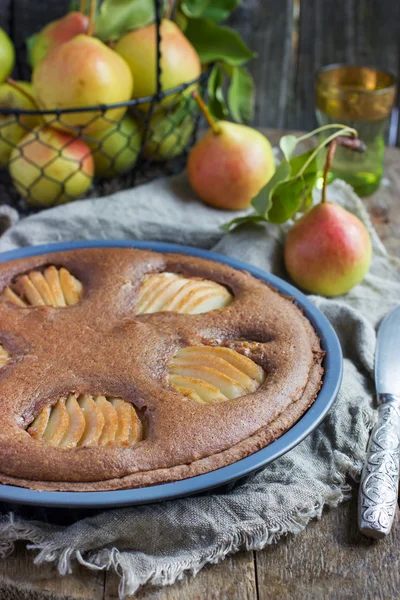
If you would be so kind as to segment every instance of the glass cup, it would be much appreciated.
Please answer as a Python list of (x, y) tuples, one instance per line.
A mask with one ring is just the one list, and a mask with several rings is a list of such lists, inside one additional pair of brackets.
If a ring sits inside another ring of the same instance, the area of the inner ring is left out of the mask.
[[(315, 80), (316, 104), (316, 114), (319, 125), (339, 123), (355, 128), (367, 147), (364, 153), (353, 152), (341, 147), (337, 147), (329, 179), (341, 178), (353, 186), (358, 195), (367, 196), (376, 190), (379, 186), (383, 173), (384, 141), (385, 128), (394, 103), (396, 92), (396, 80), (390, 73), (369, 67), (337, 64), (326, 66), (317, 72)], [(321, 141), (333, 132), (329, 130), (321, 133)]]

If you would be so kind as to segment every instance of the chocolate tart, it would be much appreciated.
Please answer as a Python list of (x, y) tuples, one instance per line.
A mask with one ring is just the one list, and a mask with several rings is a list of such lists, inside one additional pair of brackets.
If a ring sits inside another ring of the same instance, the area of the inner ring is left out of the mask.
[(60, 252), (16, 260), (0, 265), (0, 410), (2, 418), (0, 433), (0, 482), (38, 490), (93, 491), (133, 488), (180, 480), (231, 464), (263, 448), (288, 430), (314, 402), (322, 383), (324, 353), (312, 325), (292, 301), (252, 275), (220, 263), (180, 254), (165, 254), (127, 248), (96, 248)]

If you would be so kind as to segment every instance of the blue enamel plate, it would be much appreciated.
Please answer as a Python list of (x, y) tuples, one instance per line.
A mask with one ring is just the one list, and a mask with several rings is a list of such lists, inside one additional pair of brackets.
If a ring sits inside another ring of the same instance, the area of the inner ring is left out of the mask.
[(282, 436), (265, 448), (233, 464), (202, 475), (180, 481), (142, 488), (100, 492), (57, 492), (37, 491), (6, 485), (0, 485), (0, 500), (9, 503), (24, 504), (49, 507), (61, 507), (89, 509), (109, 508), (119, 506), (151, 503), (199, 493), (237, 480), (259, 469), (289, 451), (303, 440), (320, 424), (332, 405), (338, 393), (342, 377), (342, 352), (337, 336), (326, 317), (297, 289), (274, 275), (235, 259), (204, 250), (173, 244), (150, 242), (100, 240), (65, 242), (23, 248), (0, 254), (0, 262), (4, 262), (46, 253), (93, 247), (127, 247), (165, 252), (181, 253), (220, 262), (240, 270), (246, 270), (256, 277), (270, 284), (282, 293), (293, 298), (313, 325), (321, 340), (322, 346), (326, 353), (323, 365), (325, 371), (322, 387), (315, 402), (296, 424)]

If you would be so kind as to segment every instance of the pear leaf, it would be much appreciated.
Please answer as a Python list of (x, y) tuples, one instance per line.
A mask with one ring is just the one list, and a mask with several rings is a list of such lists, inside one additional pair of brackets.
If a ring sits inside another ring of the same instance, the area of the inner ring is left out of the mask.
[(238, 33), (229, 27), (217, 25), (211, 19), (201, 18), (189, 19), (185, 30), (185, 34), (195, 48), (199, 55), (202, 64), (206, 64), (217, 61), (223, 61), (232, 66), (239, 66), (256, 56), (245, 44)]
[(312, 199), (312, 191), (315, 185), (318, 172), (316, 155), (300, 176), (300, 172), (315, 150), (312, 149), (307, 152), (290, 160), (290, 178), (279, 183), (274, 189), (271, 194), (270, 201), (270, 207), (266, 216), (269, 222), (278, 224), (283, 223), (294, 216), (305, 205), (309, 204)]
[[(129, 31), (146, 26), (154, 22), (155, 18), (154, 0), (104, 0), (101, 5), (98, 17), (95, 26), (95, 35), (103, 41), (116, 40)], [(167, 0), (162, 0), (161, 9), (161, 13), (164, 15), (168, 4)]]
[(251, 214), (243, 217), (239, 217), (235, 218), (228, 223), (221, 226), (221, 230), (228, 232), (235, 228), (248, 223), (267, 222), (264, 216), (254, 213)]
[(291, 170), (290, 164), (285, 160), (280, 163), (271, 179), (267, 183), (252, 200), (252, 205), (258, 213), (262, 215), (266, 218), (271, 207), (272, 199), (272, 194), (276, 187), (276, 186), (285, 181), (289, 178)]
[(225, 20), (238, 5), (241, 0), (182, 0), (180, 4), (180, 8), (185, 15), (190, 18), (208, 18), (217, 23)]
[(293, 155), (293, 154), (299, 140), (293, 135), (286, 135), (281, 137), (279, 144), (281, 150), (286, 160), (289, 161)]
[(253, 79), (249, 71), (244, 67), (237, 66), (232, 68), (232, 76), (231, 83), (228, 90), (228, 104), (230, 112), (234, 120), (239, 123), (251, 121), (254, 115), (254, 84)]
[(223, 119), (227, 117), (228, 113), (222, 87), (224, 76), (222, 70), (217, 63), (212, 69), (208, 81), (208, 85), (207, 89), (209, 98), (208, 107), (214, 117), (218, 119)]

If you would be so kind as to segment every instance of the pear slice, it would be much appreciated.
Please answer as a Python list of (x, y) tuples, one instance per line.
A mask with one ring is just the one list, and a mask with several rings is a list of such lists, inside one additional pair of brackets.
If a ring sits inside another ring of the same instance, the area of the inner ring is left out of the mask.
[(185, 356), (193, 355), (197, 356), (204, 355), (223, 358), (226, 361), (256, 381), (260, 384), (264, 382), (266, 377), (266, 374), (264, 370), (252, 360), (236, 351), (229, 348), (214, 346), (190, 346), (181, 350), (176, 356), (177, 359), (182, 352)]
[(26, 307), (27, 305), (18, 295), (13, 292), (11, 288), (7, 286), (2, 293), (0, 297), (1, 300), (10, 302), (15, 305), (21, 307)]
[(190, 314), (199, 314), (206, 313), (212, 310), (223, 308), (231, 304), (233, 298), (229, 291), (225, 288), (216, 284), (217, 287), (209, 289), (200, 289), (186, 304), (183, 312)]
[(54, 306), (55, 304), (54, 298), (47, 282), (43, 276), (39, 271), (34, 271), (29, 274), (29, 278), (36, 289), (39, 293), (44, 302), (48, 306)]
[(10, 355), (9, 354), (5, 349), (1, 343), (0, 344), (0, 368), (6, 365), (10, 359)]
[(59, 446), (61, 441), (68, 430), (69, 424), (69, 416), (65, 404), (65, 399), (60, 399), (51, 410), (50, 417), (46, 428), (43, 434), (43, 439), (51, 446)]
[(176, 389), (178, 391), (184, 396), (196, 402), (201, 404), (205, 404), (204, 400), (199, 396), (196, 392), (189, 388), (180, 386), (174, 386)]
[(221, 393), (219, 389), (203, 380), (187, 376), (171, 375), (169, 380), (173, 385), (179, 389), (184, 389), (191, 390), (199, 398), (200, 402), (210, 404), (210, 403), (226, 401), (228, 398)]
[(66, 304), (63, 292), (61, 287), (59, 275), (57, 268), (54, 266), (50, 266), (44, 270), (44, 277), (52, 293), (53, 298), (55, 307), (65, 307)]
[(43, 438), (43, 435), (46, 429), (48, 424), (51, 411), (51, 407), (49, 406), (43, 409), (35, 419), (28, 429), (28, 433), (35, 439), (39, 440)]
[(18, 281), (18, 285), (22, 292), (22, 297), (26, 299), (31, 306), (44, 306), (45, 303), (40, 294), (40, 293), (27, 275), (23, 275)]
[(79, 446), (91, 446), (98, 445), (98, 443), (102, 433), (105, 421), (102, 411), (91, 396), (87, 395), (79, 396), (78, 402), (81, 409), (82, 409), (85, 420), (85, 429), (82, 437), (79, 443)]
[(82, 293), (82, 286), (81, 282), (76, 279), (71, 273), (64, 268), (60, 268), (59, 273), (60, 283), (66, 303), (69, 307), (78, 303), (81, 297)]
[(119, 398), (115, 398), (110, 400), (112, 404), (115, 408), (117, 412), (118, 416), (118, 426), (116, 436), (115, 438), (118, 445), (129, 445), (129, 438), (130, 440), (132, 422), (131, 421), (131, 405)]
[(190, 365), (179, 364), (170, 366), (170, 373), (176, 375), (181, 375), (201, 379), (216, 387), (230, 400), (245, 394), (246, 391), (239, 383), (223, 373), (212, 367), (208, 367), (200, 365)]
[(179, 292), (185, 284), (179, 276), (164, 278), (164, 283), (156, 288), (152, 296), (147, 302), (145, 308), (145, 313), (151, 313), (169, 310), (168, 306), (171, 301)]
[(205, 354), (195, 354), (193, 353), (187, 356), (183, 356), (183, 351), (182, 356), (178, 358), (177, 356), (171, 363), (172, 368), (173, 367), (185, 365), (186, 366), (202, 366), (214, 368), (219, 372), (227, 376), (238, 383), (248, 392), (253, 392), (258, 386), (257, 382), (253, 380), (241, 371), (222, 358)]
[(132, 405), (129, 405), (131, 413), (131, 428), (130, 432), (129, 441), (131, 444), (139, 442), (143, 439), (143, 426), (141, 421), (139, 418), (135, 409)]
[(77, 401), (78, 394), (70, 394), (67, 399), (66, 404), (66, 408), (69, 418), (69, 425), (67, 430), (59, 445), (61, 447), (67, 449), (75, 448), (78, 444), (85, 430), (85, 418), (82, 410)]
[(118, 427), (118, 415), (115, 407), (103, 396), (98, 396), (95, 400), (96, 404), (101, 410), (103, 414), (104, 418), (104, 425), (103, 430), (98, 443), (100, 445), (110, 445), (114, 443)]

